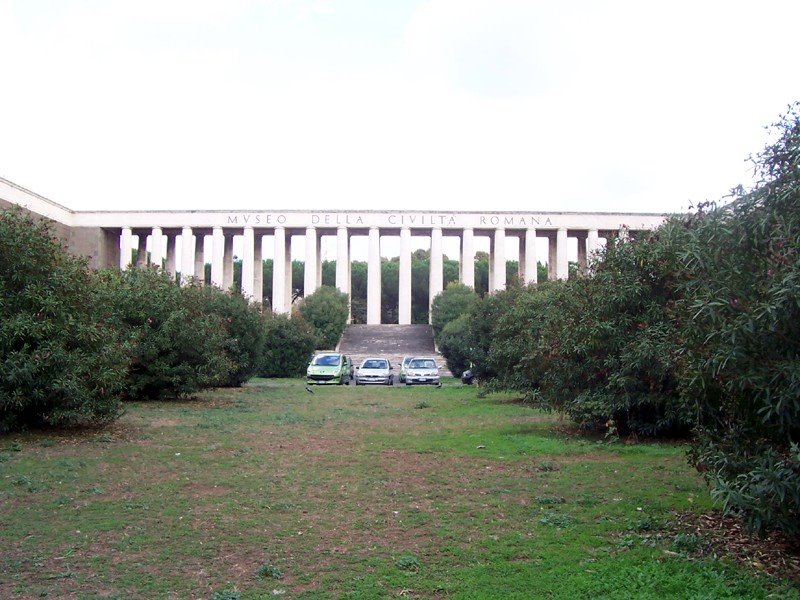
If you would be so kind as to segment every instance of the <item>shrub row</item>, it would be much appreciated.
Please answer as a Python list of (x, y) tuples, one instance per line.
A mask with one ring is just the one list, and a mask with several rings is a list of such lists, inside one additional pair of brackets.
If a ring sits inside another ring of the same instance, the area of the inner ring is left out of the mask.
[(691, 215), (673, 218), (658, 230), (633, 239), (613, 239), (591, 263), (589, 275), (566, 281), (511, 288), (475, 301), (467, 313), (456, 317), (450, 308), (462, 301), (463, 291), (449, 288), (434, 302), (433, 320), (438, 323), (437, 341), (454, 373), (474, 362), (473, 371), (491, 387), (518, 390), (539, 406), (562, 411), (586, 429), (653, 436), (694, 433), (691, 460), (700, 469), (727, 510), (741, 513), (750, 527), (761, 533), (774, 527), (796, 535), (800, 532), (800, 119), (797, 104), (776, 127), (776, 141), (754, 159), (761, 180), (751, 191), (737, 190), (731, 202), (723, 206), (704, 205)]
[(71, 256), (51, 233), (47, 221), (35, 221), (16, 209), (0, 212), (0, 431), (43, 426), (65, 427), (103, 424), (119, 416), (123, 400), (187, 397), (207, 387), (240, 385), (254, 375), (285, 376), (303, 373), (309, 357), (316, 347), (334, 347), (344, 328), (348, 317), (347, 296), (324, 286), (302, 302), (295, 318), (265, 316), (239, 294), (227, 294), (211, 286), (188, 285), (181, 287), (168, 275), (155, 267), (123, 271), (91, 271), (84, 260)]

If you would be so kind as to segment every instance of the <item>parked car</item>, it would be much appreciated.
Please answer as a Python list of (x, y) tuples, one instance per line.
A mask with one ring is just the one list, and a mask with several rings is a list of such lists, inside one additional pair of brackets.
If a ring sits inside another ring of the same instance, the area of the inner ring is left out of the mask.
[(440, 375), (436, 361), (432, 358), (415, 357), (409, 363), (407, 370), (405, 381), (405, 385), (421, 384), (441, 386)]
[(399, 379), (400, 383), (405, 383), (408, 365), (414, 357), (412, 356), (404, 356), (400, 364)]
[(382, 358), (366, 358), (358, 369), (355, 376), (355, 381), (356, 385), (376, 384), (389, 385), (393, 385), (393, 369), (388, 359)]
[(312, 359), (307, 369), (307, 384), (332, 384), (345, 385), (350, 382), (351, 374), (351, 363), (347, 357), (339, 353), (330, 353), (318, 353)]
[(346, 367), (347, 369), (349, 380), (353, 380), (354, 374), (355, 369), (351, 359), (349, 356), (345, 356), (346, 361), (347, 365)]

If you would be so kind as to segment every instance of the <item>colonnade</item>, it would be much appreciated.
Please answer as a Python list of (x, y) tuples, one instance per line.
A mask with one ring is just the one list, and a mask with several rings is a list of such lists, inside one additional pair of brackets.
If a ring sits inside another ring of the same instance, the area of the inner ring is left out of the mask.
[(120, 268), (125, 269), (131, 266), (134, 236), (139, 239), (135, 263), (164, 264), (169, 272), (176, 273), (176, 257), (180, 246), (181, 278), (185, 282), (194, 277), (204, 281), (206, 237), (211, 237), (211, 263), (210, 284), (228, 290), (233, 283), (234, 237), (241, 236), (242, 257), (242, 294), (256, 302), (262, 302), (262, 249), (265, 235), (272, 237), (273, 253), (272, 310), (278, 313), (290, 312), (293, 290), (291, 244), (293, 237), (303, 236), (305, 249), (304, 288), (306, 296), (312, 293), (322, 284), (321, 244), (323, 236), (336, 236), (335, 286), (349, 296), (351, 292), (351, 238), (357, 234), (368, 238), (367, 271), (367, 324), (381, 323), (381, 238), (386, 235), (399, 237), (399, 285), (398, 316), (400, 324), (411, 324), (411, 274), (412, 236), (424, 236), (430, 239), (430, 272), (428, 285), (430, 302), (443, 290), (443, 238), (458, 237), (459, 280), (465, 285), (475, 287), (474, 259), (476, 237), (486, 237), (489, 241), (489, 291), (503, 290), (506, 285), (507, 239), (518, 238), (520, 279), (527, 283), (537, 283), (537, 238), (548, 238), (548, 279), (565, 279), (569, 277), (568, 238), (577, 238), (579, 267), (585, 268), (587, 257), (601, 245), (601, 238), (619, 234), (617, 230), (518, 227), (514, 228), (436, 227), (319, 227), (311, 225), (304, 228), (277, 226), (237, 225), (232, 226), (192, 227), (122, 227), (120, 231)]
[[(383, 236), (399, 237), (399, 322), (406, 325), (411, 319), (411, 252), (413, 236), (425, 237), (430, 243), (429, 297), (433, 299), (443, 289), (443, 239), (457, 237), (460, 282), (475, 287), (474, 258), (477, 238), (489, 239), (489, 291), (502, 290), (506, 284), (506, 241), (517, 237), (521, 278), (526, 282), (537, 282), (537, 259), (548, 263), (548, 279), (565, 279), (569, 276), (568, 239), (577, 238), (577, 262), (584, 268), (588, 255), (599, 247), (601, 238), (654, 229), (663, 223), (668, 215), (651, 213), (503, 212), (465, 211), (454, 212), (378, 210), (367, 211), (247, 210), (74, 211), (0, 178), (0, 206), (12, 204), (57, 223), (56, 232), (67, 242), (71, 251), (86, 257), (94, 268), (130, 267), (135, 236), (138, 252), (133, 262), (163, 264), (169, 272), (175, 273), (179, 255), (182, 278), (204, 277), (207, 247), (211, 248), (210, 284), (229, 290), (233, 283), (234, 237), (241, 237), (242, 293), (257, 302), (262, 302), (262, 249), (265, 235), (272, 238), (274, 266), (271, 305), (274, 312), (290, 312), (293, 291), (291, 242), (294, 237), (305, 237), (305, 293), (312, 293), (321, 283), (321, 243), (323, 236), (336, 236), (336, 287), (349, 295), (351, 286), (351, 241), (354, 236), (368, 237), (368, 279), (367, 322), (379, 324), (381, 312), (381, 240)], [(546, 250), (547, 257), (537, 257), (537, 239)]]

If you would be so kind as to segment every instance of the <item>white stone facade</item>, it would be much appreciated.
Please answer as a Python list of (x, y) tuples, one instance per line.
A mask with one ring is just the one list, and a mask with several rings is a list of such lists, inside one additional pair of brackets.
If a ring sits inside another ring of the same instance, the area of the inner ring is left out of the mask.
[[(102, 231), (104, 236), (118, 241), (119, 268), (130, 267), (134, 235), (139, 238), (139, 254), (135, 262), (143, 264), (147, 259), (145, 248), (150, 247), (151, 262), (160, 264), (163, 258), (168, 270), (175, 271), (176, 255), (180, 251), (182, 276), (203, 276), (205, 239), (209, 236), (211, 245), (211, 283), (226, 290), (233, 282), (233, 236), (242, 236), (242, 293), (260, 303), (262, 286), (261, 251), (264, 236), (271, 236), (274, 247), (272, 309), (276, 312), (289, 312), (291, 305), (291, 239), (298, 236), (305, 237), (305, 294), (311, 294), (321, 283), (321, 242), (323, 235), (336, 237), (336, 288), (350, 294), (350, 242), (353, 235), (368, 236), (368, 282), (367, 319), (369, 324), (380, 324), (381, 306), (380, 244), (382, 236), (400, 236), (398, 316), (400, 324), (410, 324), (411, 317), (411, 236), (430, 237), (430, 263), (429, 296), (432, 300), (443, 288), (443, 237), (456, 237), (459, 241), (460, 280), (473, 288), (475, 283), (474, 260), (475, 237), (488, 237), (490, 253), (489, 291), (501, 290), (506, 286), (506, 239), (518, 237), (520, 275), (527, 282), (536, 282), (536, 259), (548, 261), (551, 277), (565, 280), (568, 276), (567, 244), (569, 238), (577, 238), (578, 262), (585, 267), (587, 256), (599, 247), (599, 239), (618, 235), (621, 230), (632, 233), (655, 228), (665, 220), (665, 215), (653, 214), (549, 212), (325, 211), (270, 210), (258, 211), (71, 211), (0, 178), (0, 200), (19, 205), (78, 231)], [(549, 257), (536, 257), (537, 238), (548, 238)]]

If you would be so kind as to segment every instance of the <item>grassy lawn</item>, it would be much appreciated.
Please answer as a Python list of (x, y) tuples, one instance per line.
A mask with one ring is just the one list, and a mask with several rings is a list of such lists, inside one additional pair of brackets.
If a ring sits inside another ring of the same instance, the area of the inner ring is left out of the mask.
[(711, 505), (704, 486), (686, 462), (682, 446), (662, 444), (606, 444), (565, 433), (557, 419), (498, 395), (479, 398), (476, 389), (449, 382), (444, 388), (318, 387), (308, 394), (300, 380), (258, 380), (241, 389), (214, 391), (193, 401), (132, 403), (118, 423), (103, 432), (41, 433), (0, 437), (0, 597), (223, 598), (330, 598), (733, 598), (800, 597), (797, 588), (721, 560), (696, 560), (686, 554), (698, 540), (662, 533), (675, 511), (707, 511)]

